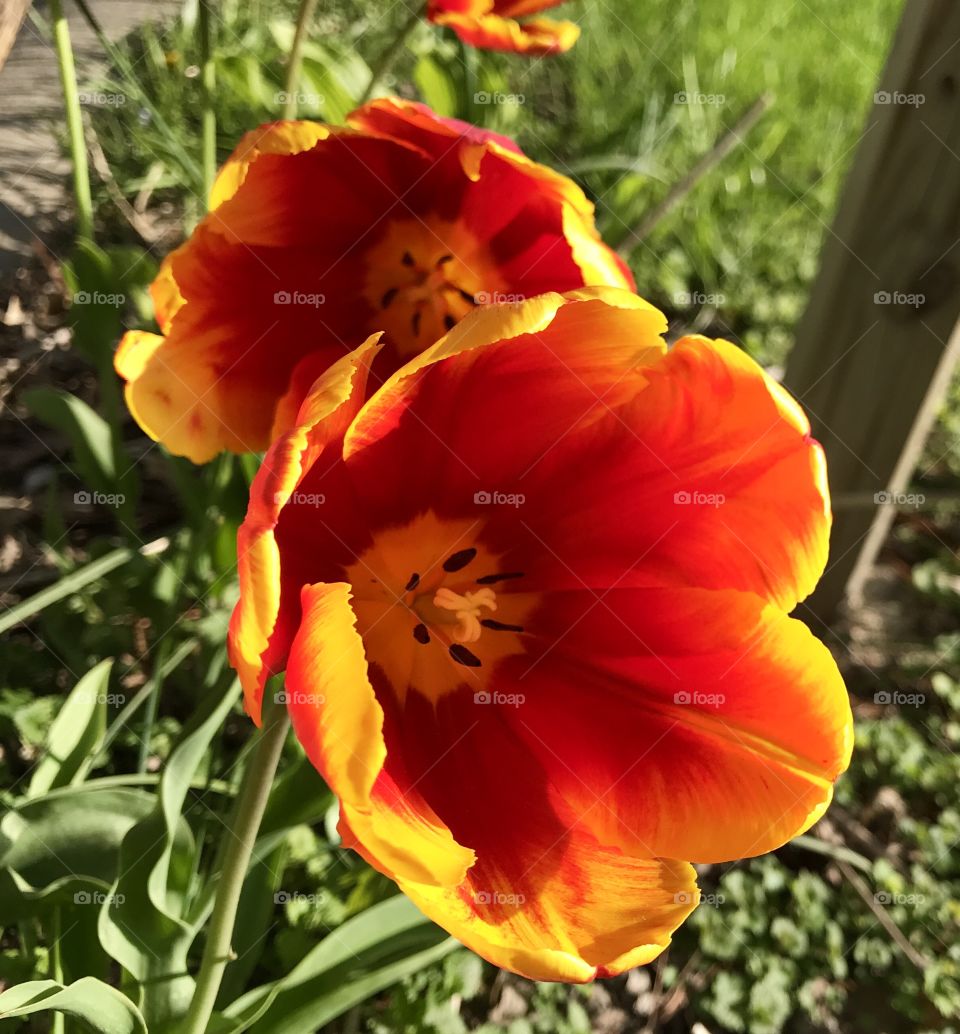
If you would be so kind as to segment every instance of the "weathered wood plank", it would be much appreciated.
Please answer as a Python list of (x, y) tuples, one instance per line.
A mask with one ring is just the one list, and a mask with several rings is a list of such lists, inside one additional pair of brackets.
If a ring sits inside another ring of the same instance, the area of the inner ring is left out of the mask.
[[(784, 382), (801, 400), (826, 451), (836, 512), (828, 571), (809, 605), (822, 618), (830, 617), (846, 593), (856, 597), (891, 524), (896, 507), (883, 500), (906, 489), (960, 351), (960, 337), (955, 332), (960, 316), (960, 5), (953, 0), (908, 0), (834, 223), (827, 235), (818, 276), (787, 367)], [(848, 498), (880, 499), (874, 506), (844, 506)]]

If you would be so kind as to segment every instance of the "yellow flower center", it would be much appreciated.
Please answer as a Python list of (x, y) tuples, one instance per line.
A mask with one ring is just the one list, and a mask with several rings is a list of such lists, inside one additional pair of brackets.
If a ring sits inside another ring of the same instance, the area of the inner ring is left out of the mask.
[(413, 218), (392, 220), (382, 238), (368, 251), (365, 296), (375, 313), (373, 329), (385, 331), (387, 340), (405, 357), (415, 355), (441, 337), (490, 293), (505, 289), (487, 248), (459, 223)]
[(505, 568), (502, 558), (486, 550), (476, 539), (480, 521), (444, 521), (428, 511), (404, 527), (380, 530), (373, 544), (346, 572), (352, 587), (352, 604), (368, 660), (379, 668), (402, 701), (410, 688), (434, 701), (465, 684), (482, 687), (498, 661), (525, 650), (524, 637), (528, 619), (537, 606), (538, 596), (525, 585), (523, 572)]

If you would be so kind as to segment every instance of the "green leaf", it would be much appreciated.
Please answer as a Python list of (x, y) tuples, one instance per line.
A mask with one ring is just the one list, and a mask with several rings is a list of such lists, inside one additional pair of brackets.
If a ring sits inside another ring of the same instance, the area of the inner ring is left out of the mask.
[(84, 486), (86, 494), (92, 497), (93, 493), (115, 494), (118, 473), (114, 462), (112, 432), (108, 423), (81, 399), (65, 391), (47, 387), (41, 387), (24, 392), (24, 401), (31, 414), (48, 426), (61, 431), (69, 438), (75, 462), (75, 473)]
[(414, 81), (424, 101), (440, 115), (448, 117), (455, 117), (458, 107), (458, 86), (450, 71), (428, 54), (418, 60), (413, 73)]
[(45, 1011), (54, 1010), (82, 1021), (96, 1034), (147, 1034), (146, 1024), (134, 1004), (112, 986), (92, 978), (83, 978), (68, 986), (49, 980), (32, 981), (18, 985), (0, 993), (0, 1019), (22, 1017)]
[(237, 1034), (248, 1030), (256, 1034), (311, 1034), (365, 999), (440, 958), (458, 946), (456, 941), (428, 920), (406, 897), (398, 896), (375, 905), (341, 925), (311, 951), (285, 978), (251, 991), (228, 1007), (210, 1034)]
[(65, 701), (49, 730), (44, 745), (42, 757), (34, 767), (27, 792), (27, 797), (35, 797), (57, 787), (81, 781), (89, 769), (103, 740), (106, 728), (107, 692), (113, 661), (109, 659), (100, 663), (80, 679)]
[(153, 795), (138, 790), (82, 786), (57, 789), (41, 799), (27, 800), (10, 809), (0, 821), (0, 913), (5, 923), (14, 922), (34, 910), (30, 903), (36, 900), (92, 888), (104, 891), (114, 879), (118, 870), (120, 844), (127, 831), (152, 809)]
[(208, 693), (171, 753), (161, 778), (154, 810), (128, 832), (120, 848), (120, 872), (101, 911), (99, 929), (102, 947), (142, 984), (141, 1007), (152, 1032), (170, 1029), (185, 1012), (193, 993), (194, 979), (188, 975), (187, 954), (205, 914), (188, 918), (186, 898), (196, 863), (194, 839), (181, 813), (194, 775), (209, 750), (210, 742), (221, 729), (240, 689), (236, 681), (228, 691), (217, 689)]

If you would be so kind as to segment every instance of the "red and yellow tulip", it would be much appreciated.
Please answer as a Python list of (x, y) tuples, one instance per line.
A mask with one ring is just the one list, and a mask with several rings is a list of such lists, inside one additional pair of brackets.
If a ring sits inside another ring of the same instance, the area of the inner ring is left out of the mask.
[(386, 332), (373, 379), (375, 384), (430, 345), (479, 304), (589, 285), (634, 286), (627, 268), (597, 237), (591, 204), (574, 182), (525, 157), (509, 139), (435, 114), (422, 104), (380, 99), (352, 113), (345, 129), (309, 122), (278, 122), (248, 133), (220, 173), (213, 188), (210, 211), (187, 242), (169, 256), (152, 288), (160, 335), (131, 330), (115, 356), (130, 410), (147, 433), (174, 452), (202, 463), (223, 449), (239, 452), (263, 450), (292, 417), (312, 381), (371, 332)]
[(807, 828), (823, 813), (850, 755), (852, 732), (847, 695), (832, 656), (790, 612), (812, 589), (825, 565), (830, 515), (823, 456), (798, 405), (747, 356), (729, 343), (689, 336), (667, 351), (663, 314), (625, 290), (595, 287), (476, 310), (369, 395), (365, 384), (381, 347), (375, 335), (323, 373), (264, 459), (239, 538), (241, 596), (231, 624), (230, 649), (252, 718), (259, 723), (265, 679), (285, 670), (287, 703), (298, 739), (340, 800), (343, 841), (396, 881), (425, 913), (488, 960), (534, 979), (585, 981), (650, 961), (699, 900), (692, 863), (729, 860), (772, 850)]
[(429, 0), (427, 8), (428, 19), (436, 24), (451, 28), (463, 42), (478, 48), (535, 55), (555, 54), (569, 50), (578, 39), (581, 30), (575, 22), (526, 17), (557, 6), (564, 0)]

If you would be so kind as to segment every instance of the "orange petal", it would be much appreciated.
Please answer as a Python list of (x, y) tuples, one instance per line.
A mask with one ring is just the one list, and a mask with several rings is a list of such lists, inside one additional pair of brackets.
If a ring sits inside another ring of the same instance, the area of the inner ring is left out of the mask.
[(286, 678), (286, 697), (295, 733), (307, 754), (339, 798), (346, 846), (362, 846), (364, 855), (388, 875), (440, 887), (458, 884), (475, 860), (473, 852), (457, 843), (449, 831), (411, 785), (398, 785), (394, 773), (387, 768), (387, 751), (383, 735), (383, 713), (369, 680), (363, 643), (355, 628), (356, 618), (350, 606), (350, 586), (343, 584), (305, 586), (302, 596), (302, 622), (291, 647)]
[(699, 900), (694, 871), (686, 862), (632, 858), (604, 847), (583, 832), (574, 830), (540, 858), (531, 858), (527, 878), (519, 883), (499, 881), (495, 861), (475, 874), (473, 869), (459, 888), (428, 886), (401, 879), (398, 885), (424, 913), (489, 962), (531, 979), (580, 983), (599, 977), (611, 977), (655, 959), (670, 943), (671, 934), (695, 908)]
[(477, 16), (448, 12), (435, 15), (431, 20), (439, 25), (451, 28), (462, 41), (477, 48), (521, 53), (533, 56), (562, 53), (569, 50), (576, 42), (580, 34), (580, 28), (576, 23), (549, 19), (531, 19), (522, 23), (493, 14)]
[(585, 981), (650, 961), (669, 943), (671, 933), (698, 903), (695, 876), (690, 864), (635, 855), (595, 835), (551, 789), (550, 774), (512, 729), (499, 704), (477, 704), (475, 676), (467, 674), (461, 687), (435, 701), (412, 687), (401, 702), (388, 683), (378, 685), (377, 696), (382, 706), (389, 753), (402, 755), (408, 778), (460, 842), (471, 844), (477, 859), (458, 886), (427, 887), (403, 876), (398, 882), (419, 908), (486, 959), (533, 979)]
[(220, 170), (212, 186), (209, 207), (213, 210), (235, 195), (245, 179), (250, 166), (263, 154), (289, 155), (308, 150), (330, 135), (330, 128), (318, 122), (289, 120), (266, 124), (244, 134), (231, 155)]
[(543, 764), (562, 799), (602, 841), (620, 844), (625, 850), (713, 863), (772, 851), (811, 826), (830, 804), (833, 783), (850, 762), (853, 720), (845, 687), (831, 654), (804, 625), (753, 594), (682, 589), (613, 589), (606, 592), (545, 593), (541, 611), (527, 620), (528, 654), (505, 660), (491, 683), (491, 691), (524, 693), (524, 704), (510, 716), (519, 734)]
[(280, 670), (296, 625), (300, 588), (306, 581), (297, 582), (297, 570), (283, 570), (275, 533), (282, 511), (308, 469), (331, 442), (338, 447), (344, 428), (362, 403), (369, 366), (379, 337), (375, 334), (359, 348), (330, 367), (315, 384), (313, 392), (300, 413), (297, 426), (280, 437), (268, 451), (251, 487), (247, 514), (239, 531), (237, 544), (240, 597), (231, 619), (228, 642), (231, 665), (238, 671), (248, 712), (259, 725), (263, 686), (272, 672)]

